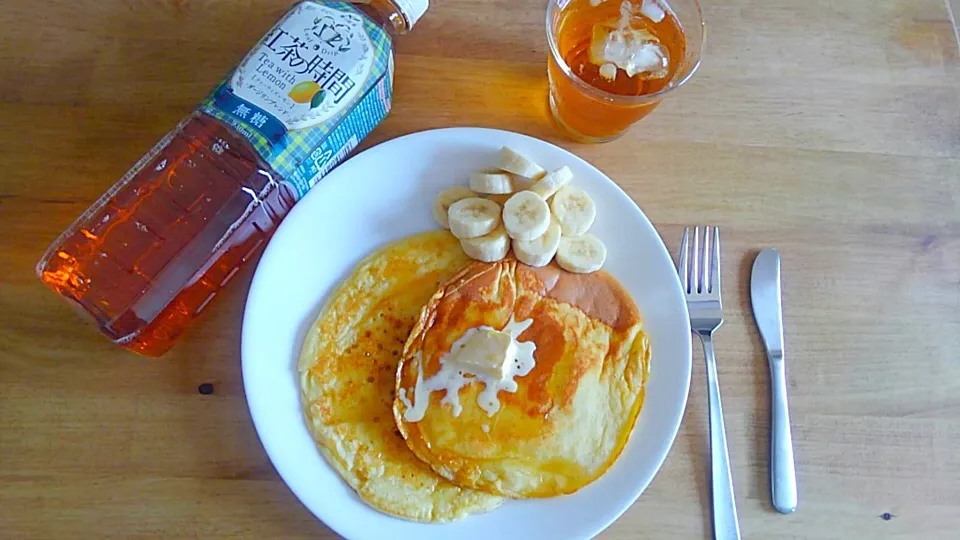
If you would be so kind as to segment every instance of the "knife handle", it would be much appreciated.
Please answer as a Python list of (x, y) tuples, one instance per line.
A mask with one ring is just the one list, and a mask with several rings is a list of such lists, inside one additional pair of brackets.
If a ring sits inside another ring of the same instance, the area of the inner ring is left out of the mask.
[(784, 355), (770, 355), (769, 360), (771, 375), (771, 437), (770, 472), (772, 505), (779, 513), (788, 514), (796, 510), (798, 502), (797, 487), (792, 440), (788, 407)]

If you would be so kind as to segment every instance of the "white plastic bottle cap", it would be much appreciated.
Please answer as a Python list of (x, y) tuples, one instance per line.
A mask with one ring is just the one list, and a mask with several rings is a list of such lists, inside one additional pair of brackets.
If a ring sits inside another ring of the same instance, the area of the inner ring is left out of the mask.
[(429, 6), (429, 0), (394, 0), (397, 5), (400, 9), (405, 17), (409, 26), (408, 30), (412, 29), (417, 22), (427, 10)]

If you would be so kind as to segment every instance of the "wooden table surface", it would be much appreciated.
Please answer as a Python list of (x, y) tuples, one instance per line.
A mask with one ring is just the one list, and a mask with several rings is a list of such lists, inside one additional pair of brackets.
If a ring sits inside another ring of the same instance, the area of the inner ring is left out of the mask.
[[(708, 41), (702, 67), (692, 82), (621, 140), (598, 146), (572, 144), (556, 135), (546, 112), (544, 0), (437, 0), (413, 33), (398, 41), (395, 109), (366, 144), (429, 128), (470, 125), (517, 130), (567, 147), (608, 173), (639, 203), (674, 251), (685, 224), (714, 223), (723, 228), (726, 323), (716, 341), (736, 493), (744, 538), (955, 538), (960, 527), (960, 169), (960, 59), (945, 0), (731, 0), (707, 2)], [(282, 484), (257, 440), (246, 406), (240, 376), (239, 338), (242, 308), (251, 273), (248, 269), (174, 350), (162, 360), (146, 360), (111, 345), (36, 279), (33, 267), (50, 241), (187, 112), (281, 15), (288, 1), (228, 1), (12, 0), (0, 5), (0, 485), (0, 538), (179, 538), (183, 537), (334, 538)], [(767, 474), (768, 370), (749, 309), (747, 280), (754, 251), (772, 245), (782, 252), (789, 382), (801, 508), (791, 516), (776, 515), (770, 507)], [(701, 356), (697, 350), (689, 404), (679, 435), (663, 468), (639, 500), (603, 538), (708, 538), (706, 403)], [(198, 384), (213, 383), (214, 395), (199, 395)]]

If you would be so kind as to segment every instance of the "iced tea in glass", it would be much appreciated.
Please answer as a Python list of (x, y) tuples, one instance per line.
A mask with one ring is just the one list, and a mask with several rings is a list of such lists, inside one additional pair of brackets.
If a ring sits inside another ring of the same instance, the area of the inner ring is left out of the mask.
[(549, 96), (551, 110), (560, 128), (576, 140), (584, 142), (605, 142), (619, 137), (634, 123), (654, 110), (665, 95), (688, 81), (699, 65), (705, 29), (698, 0), (549, 0), (546, 23), (550, 55), (548, 60)]

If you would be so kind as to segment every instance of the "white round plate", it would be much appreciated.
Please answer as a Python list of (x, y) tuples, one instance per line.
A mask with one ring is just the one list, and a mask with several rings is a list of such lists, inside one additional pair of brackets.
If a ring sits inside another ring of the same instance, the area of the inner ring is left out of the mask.
[[(419, 133), (395, 139), (363, 152), (337, 168), (315, 186), (281, 224), (259, 263), (247, 300), (242, 329), (242, 374), (249, 407), (258, 435), (279, 474), (305, 506), (332, 529), (348, 538), (484, 539), (497, 538), (587, 538), (597, 534), (619, 517), (637, 498), (656, 474), (675, 438), (686, 403), (691, 371), (691, 334), (686, 306), (673, 262), (657, 232), (637, 206), (613, 181), (588, 163), (561, 148), (524, 135), (490, 129), (454, 128)], [(388, 243), (419, 232), (437, 229), (429, 209), (436, 193), (451, 184), (466, 184), (469, 173), (492, 166), (502, 145), (515, 147), (549, 170), (568, 164), (575, 174), (575, 183), (593, 196), (599, 211), (592, 231), (608, 246), (608, 257), (604, 268), (621, 282), (639, 305), (652, 346), (651, 374), (647, 384), (645, 401), (636, 427), (623, 453), (607, 473), (575, 494), (555, 498), (506, 502), (501, 508), (449, 524), (420, 524), (388, 516), (368, 507), (323, 459), (309, 434), (301, 412), (296, 365), (305, 336), (329, 294), (363, 258)]]

